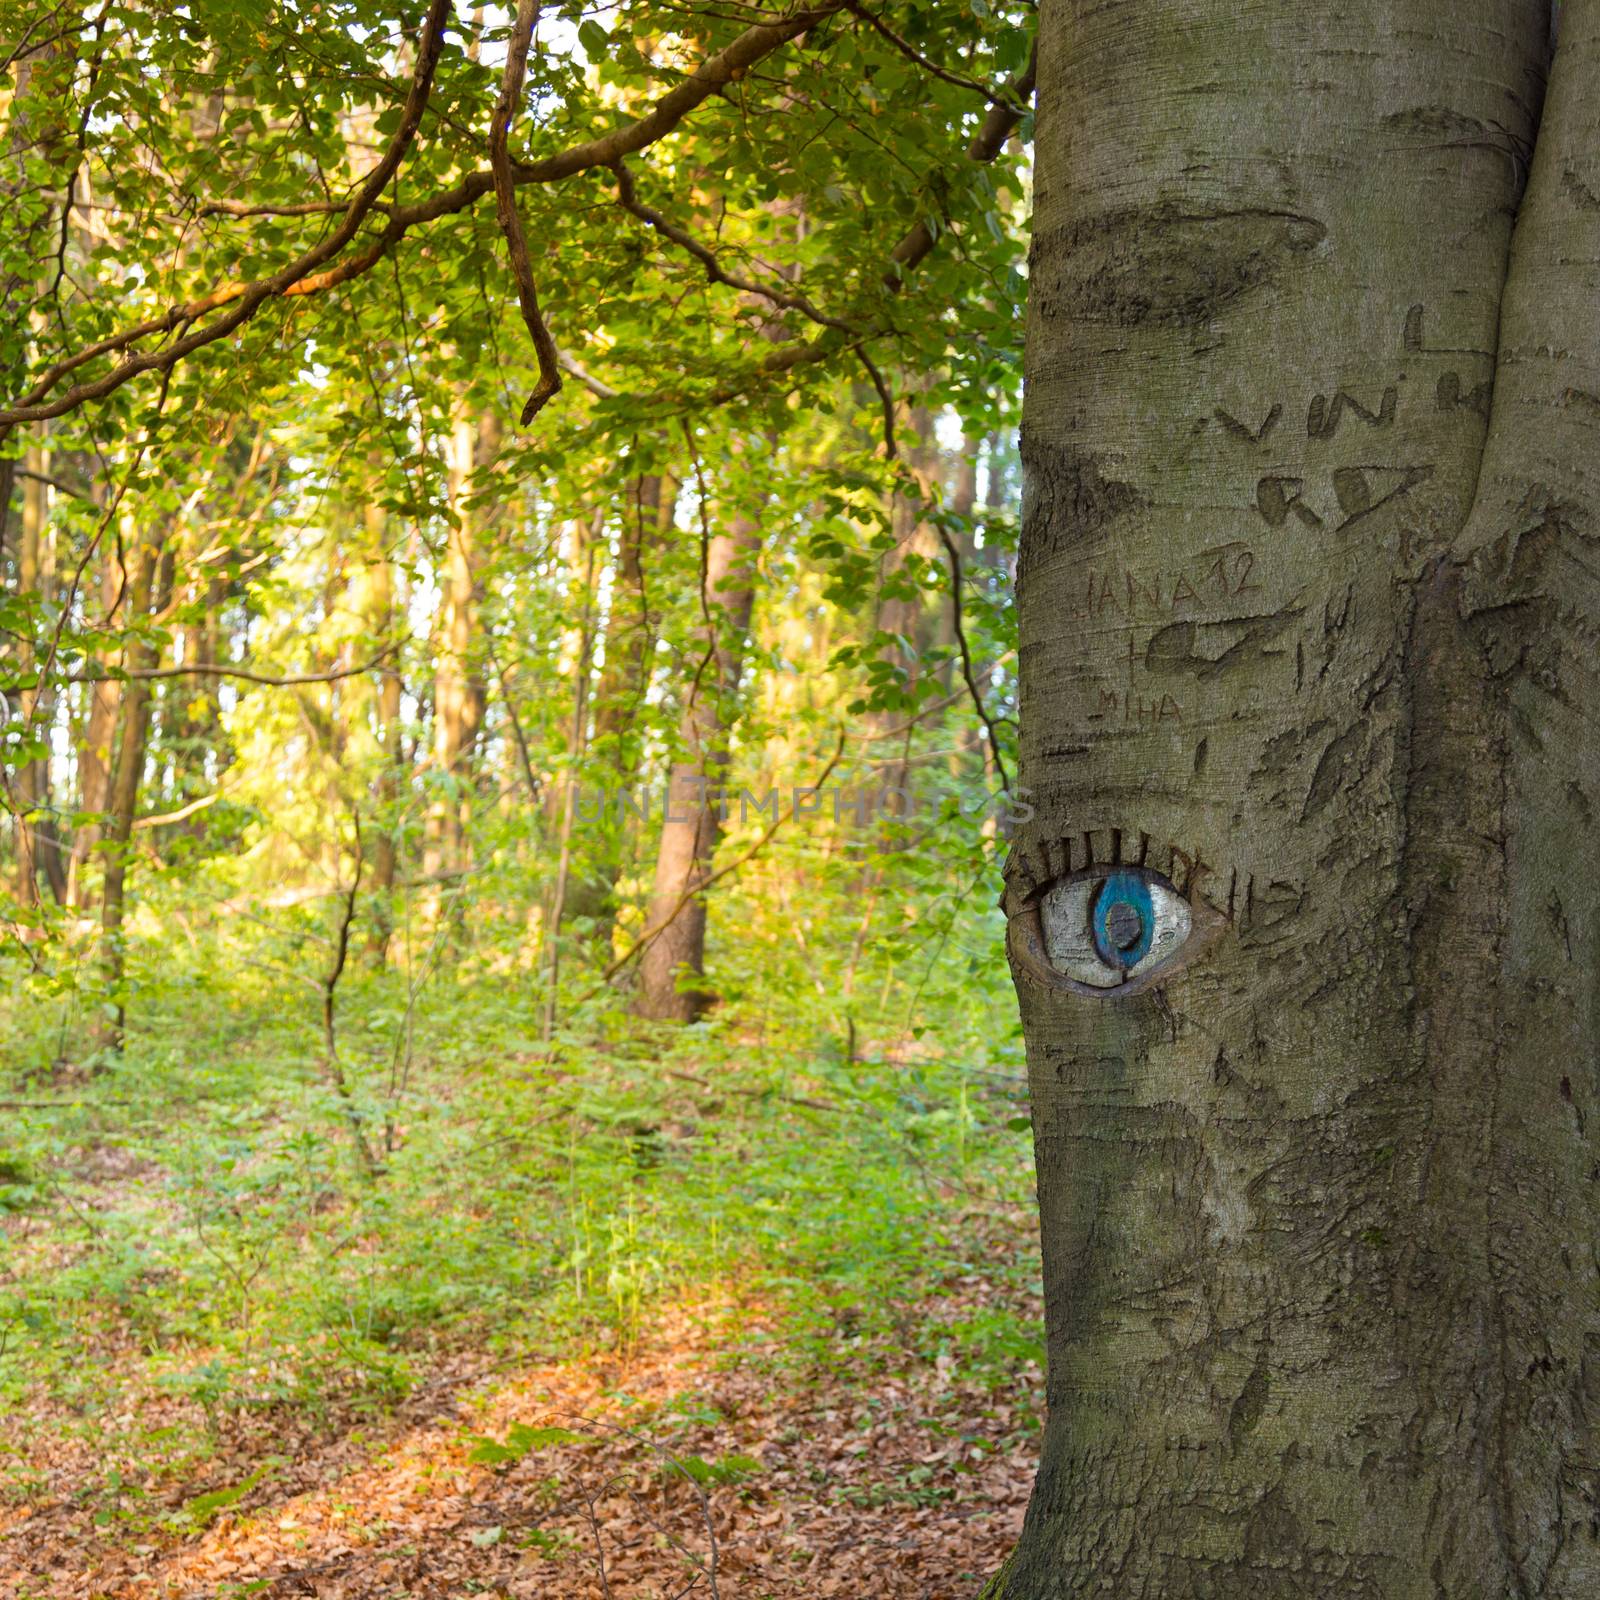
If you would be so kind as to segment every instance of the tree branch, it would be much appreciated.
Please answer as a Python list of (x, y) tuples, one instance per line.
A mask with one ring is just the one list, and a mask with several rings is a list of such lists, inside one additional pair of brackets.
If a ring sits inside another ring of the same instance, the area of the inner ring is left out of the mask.
[(634, 182), (624, 162), (619, 160), (613, 168), (618, 184), (618, 204), (701, 262), (709, 280), (744, 293), (762, 298), (780, 307), (796, 311), (820, 325), (850, 332), (851, 324), (820, 311), (800, 293), (779, 291), (724, 269), (713, 252), (690, 234), (638, 200)]
[[(268, 300), (323, 292), (365, 274), (414, 227), (470, 208), (496, 186), (493, 172), (476, 171), (451, 188), (412, 204), (393, 206), (387, 225), (368, 248), (332, 266), (326, 265), (346, 249), (409, 146), (426, 103), (450, 7), (449, 0), (431, 0), (422, 47), (402, 122), (379, 164), (363, 184), (339, 228), (330, 237), (275, 274), (248, 284), (231, 284), (94, 343), (57, 362), (12, 406), (0, 410), (0, 438), (15, 425), (62, 415), (87, 402), (102, 399), (145, 371), (170, 367), (193, 351), (227, 336), (250, 319)], [(658, 99), (649, 112), (609, 133), (535, 162), (512, 163), (513, 184), (553, 183), (595, 167), (609, 167), (664, 136), (714, 93), (745, 76), (754, 64), (843, 8), (846, 0), (826, 0), (773, 22), (754, 25), (700, 65), (684, 81)], [(126, 351), (148, 337), (181, 329), (225, 305), (233, 309), (162, 351), (127, 357), (108, 373), (49, 398), (65, 377), (100, 356)]]
[[(51, 367), (20, 404), (0, 412), (0, 436), (19, 423), (42, 420), (68, 412), (83, 403), (105, 397), (142, 372), (171, 366), (194, 350), (227, 336), (250, 318), (270, 298), (286, 295), (320, 275), (315, 271), (341, 254), (356, 236), (362, 222), (400, 166), (415, 137), (428, 100), (451, 8), (450, 0), (430, 0), (418, 55), (400, 123), (377, 164), (363, 179), (334, 232), (274, 274), (249, 284), (227, 285), (198, 301), (100, 343)], [(63, 377), (94, 355), (124, 349), (153, 332), (175, 330), (226, 304), (232, 309), (180, 339), (166, 350), (130, 355), (102, 377), (73, 387), (53, 400), (45, 399)]]
[(1026, 106), (1013, 100), (1006, 92), (1016, 86), (1009, 84), (999, 94), (983, 83), (942, 67), (920, 51), (873, 12), (854, 0), (846, 8), (853, 15), (866, 22), (911, 61), (942, 81), (977, 94), (994, 106), (1016, 114), (1018, 119), (1026, 113)]
[[(399, 648), (398, 640), (361, 665), (321, 672), (278, 676), (258, 673), (243, 668), (211, 663), (185, 663), (168, 667), (141, 669), (118, 669), (95, 673), (80, 673), (65, 675), (56, 681), (73, 683), (125, 682), (173, 678), (193, 675), (229, 678), (271, 687), (289, 687), (331, 682), (363, 674), (375, 668)], [(20, 683), (15, 682), (0, 689), (5, 694), (38, 687), (38, 682)]]
[(173, 812), (136, 818), (131, 825), (133, 831), (146, 830), (181, 822), (207, 808), (222, 798), (221, 790), (197, 798)]
[[(968, 148), (968, 159), (979, 164), (987, 164), (995, 160), (1012, 133), (1022, 121), (1025, 111), (1021, 109), (1033, 96), (1036, 78), (1038, 45), (1036, 39), (1024, 70), (1007, 86), (1004, 98), (995, 102)], [(891, 253), (892, 268), (885, 278), (886, 285), (897, 291), (905, 274), (929, 255), (936, 241), (933, 230), (924, 219), (910, 229)]]
[(953, 630), (958, 642), (964, 679), (972, 703), (988, 734), (991, 751), (1002, 788), (1007, 794), (1011, 794), (1011, 785), (1004, 763), (996, 724), (990, 715), (975, 676), (972, 656), (964, 629), (961, 591), (963, 580), (962, 565), (958, 549), (947, 528), (939, 520), (938, 530), (951, 565), (952, 579), (951, 589)]
[(525, 427), (561, 388), (561, 371), (556, 347), (539, 307), (525, 234), (515, 197), (515, 180), (509, 152), (510, 127), (521, 104), (527, 57), (540, 10), (539, 0), (519, 0), (509, 41), (501, 88), (492, 123), (489, 150), (496, 197), (497, 220), (506, 240), (522, 315), (535, 348), (540, 375), (538, 384), (523, 406), (519, 422)]

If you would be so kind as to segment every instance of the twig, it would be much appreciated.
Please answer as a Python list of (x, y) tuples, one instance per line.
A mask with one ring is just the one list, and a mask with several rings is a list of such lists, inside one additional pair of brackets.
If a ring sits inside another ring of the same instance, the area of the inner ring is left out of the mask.
[(586, 1516), (595, 1542), (598, 1567), (598, 1574), (604, 1600), (613, 1600), (613, 1593), (608, 1578), (602, 1533), (595, 1507), (595, 1501), (580, 1484), (578, 1493), (584, 1503)]
[[(341, 254), (354, 236), (349, 209), (341, 228), (292, 265), (254, 283), (231, 283), (84, 347), (54, 363), (15, 404), (0, 409), (0, 435), (20, 422), (42, 421), (103, 398), (148, 370), (170, 370), (191, 351), (228, 337), (271, 299), (322, 293), (370, 272), (412, 228), (469, 209), (494, 188), (494, 174), (475, 170), (452, 187), (390, 210), (389, 223), (368, 248), (318, 272), (313, 269)], [(610, 166), (661, 139), (712, 95), (747, 76), (751, 67), (844, 8), (845, 0), (827, 0), (770, 22), (755, 22), (658, 99), (644, 116), (535, 162), (515, 162), (512, 168), (516, 184), (553, 184), (600, 166)], [(67, 376), (102, 355), (118, 355), (152, 336), (186, 328), (224, 305), (236, 309), (155, 354), (126, 358), (105, 375), (48, 399)], [(425, 70), (430, 84), (449, 0), (433, 0), (406, 114), (384, 160), (410, 143), (411, 103)], [(379, 207), (375, 196), (368, 198), (375, 169), (357, 198), (362, 216)]]
[(540, 7), (539, 0), (519, 0), (509, 41), (500, 94), (493, 117), (489, 148), (498, 222), (506, 239), (521, 311), (535, 348), (540, 375), (538, 384), (525, 403), (519, 418), (525, 428), (561, 388), (561, 371), (555, 343), (540, 311), (525, 234), (515, 197), (515, 178), (509, 153), (509, 130), (521, 102), (527, 58)]
[(720, 1086), (701, 1076), (680, 1069), (662, 1068), (665, 1075), (692, 1083), (714, 1094), (727, 1094), (759, 1100), (774, 1099), (803, 1108), (839, 1114), (844, 1109), (835, 1104), (782, 1092), (729, 1086)]
[(613, 399), (618, 397), (620, 392), (593, 375), (577, 360), (565, 352), (558, 351), (557, 359), (562, 369), (574, 377), (586, 388), (599, 399)]
[[(709, 1560), (704, 1564), (685, 1546), (663, 1528), (627, 1487), (625, 1478), (622, 1484), (636, 1506), (667, 1540), (689, 1559), (709, 1583), (713, 1600), (720, 1600), (717, 1576), (719, 1565), (719, 1549), (709, 1499), (703, 1484), (669, 1451), (641, 1432), (604, 1419), (557, 1411), (549, 1415), (597, 1431), (602, 1430), (642, 1445), (691, 1485), (700, 1504), (708, 1536)], [(602, 1547), (601, 1554), (601, 1580), (607, 1596), (611, 1592), (606, 1582)], [(577, 1492), (591, 1506), (591, 1519), (593, 1502), (585, 1489), (580, 1485)], [(614, 1475), (601, 1489), (595, 1500), (618, 1478)], [(593, 1525), (598, 1545), (599, 1539), (598, 1524)]]
[(9, 1109), (94, 1109), (104, 1106), (125, 1107), (133, 1105), (134, 1101), (123, 1099), (101, 1099), (77, 1101), (57, 1100), (0, 1099), (0, 1108)]
[[(229, 665), (197, 662), (150, 669), (112, 669), (104, 672), (66, 674), (55, 681), (70, 683), (144, 681), (196, 675), (228, 678), (271, 687), (289, 687), (331, 682), (363, 674), (374, 669), (401, 646), (397, 640), (366, 662), (350, 667), (315, 673), (268, 675)], [(30, 684), (12, 683), (0, 690), (5, 693), (38, 687), (37, 683)]]
[(705, 267), (708, 280), (766, 300), (780, 307), (797, 311), (818, 324), (847, 332), (853, 331), (849, 323), (820, 311), (807, 297), (795, 292), (780, 291), (730, 272), (722, 266), (715, 254), (692, 235), (640, 201), (631, 175), (624, 162), (619, 160), (612, 169), (617, 179), (619, 205), (691, 255)]
[(895, 421), (896, 411), (894, 398), (882, 373), (863, 347), (857, 346), (854, 353), (867, 372), (878, 394), (882, 405), (885, 459), (892, 462), (898, 458)]
[[(453, 11), (451, 0), (430, 0), (413, 75), (399, 124), (376, 165), (368, 172), (343, 212), (339, 225), (314, 246), (270, 276), (244, 284), (226, 284), (196, 302), (173, 308), (162, 316), (92, 344), (50, 367), (21, 402), (0, 412), (0, 435), (20, 423), (61, 415), (88, 401), (104, 398), (141, 373), (158, 369), (169, 372), (180, 359), (201, 347), (225, 338), (251, 318), (268, 299), (319, 290), (349, 275), (348, 267), (318, 272), (343, 253), (397, 171), (415, 137), (430, 95), (447, 23)], [(161, 350), (126, 356), (109, 373), (77, 385), (53, 399), (46, 399), (66, 375), (99, 355), (123, 351), (154, 333), (175, 332), (226, 306), (231, 308)], [(373, 265), (387, 247), (381, 243), (362, 270)]]
[(130, 826), (135, 830), (150, 829), (183, 821), (222, 799), (222, 791), (216, 791), (193, 800), (176, 811), (159, 815), (151, 815), (135, 819)]
[(964, 628), (961, 591), (963, 582), (962, 567), (959, 551), (950, 533), (941, 520), (935, 519), (941, 539), (951, 564), (952, 578), (951, 590), (953, 627), (959, 646), (964, 680), (974, 707), (988, 733), (991, 751), (1002, 787), (1009, 796), (1012, 787), (1004, 765), (996, 724), (989, 713), (975, 676), (971, 653)]
[[(995, 102), (968, 148), (968, 158), (975, 163), (987, 164), (995, 160), (1009, 137), (1023, 119), (1025, 113), (1022, 109), (1034, 94), (1037, 64), (1037, 44), (1036, 40), (1023, 72), (1008, 85), (1005, 97)], [(934, 232), (925, 220), (918, 220), (891, 252), (891, 269), (884, 277), (886, 287), (897, 291), (905, 274), (928, 255), (936, 242)]]
[(370, 1181), (379, 1175), (380, 1169), (368, 1141), (338, 1053), (335, 1020), (336, 990), (347, 961), (350, 933), (354, 920), (364, 864), (359, 813), (354, 816), (355, 838), (353, 876), (345, 895), (332, 964), (319, 986), (323, 997), (322, 1017), (325, 1051), (325, 1069), (342, 1103), (364, 1177)]
[[(852, 0), (845, 8), (872, 27), (910, 60), (946, 83), (978, 94), (993, 106), (1021, 117), (1026, 109), (1007, 96), (1004, 89), (998, 93), (985, 84), (942, 67), (921, 52), (908, 40), (897, 33), (877, 15)], [(1015, 85), (1007, 86), (1015, 94)]]
[(538, 805), (541, 794), (541, 785), (533, 766), (529, 749), (519, 715), (512, 697), (510, 683), (503, 665), (494, 647), (492, 630), (485, 630), (484, 639), (487, 654), (501, 685), (503, 699), (512, 730), (531, 804)]
[(73, 485), (50, 475), (35, 472), (19, 465), (13, 465), (13, 473), (15, 477), (29, 479), (47, 485), (70, 497), (92, 503), (93, 497), (87, 489)]

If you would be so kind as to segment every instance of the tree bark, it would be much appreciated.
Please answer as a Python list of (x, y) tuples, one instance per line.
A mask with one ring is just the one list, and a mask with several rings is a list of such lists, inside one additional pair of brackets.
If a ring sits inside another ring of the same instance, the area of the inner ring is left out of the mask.
[(679, 485), (669, 476), (646, 474), (634, 479), (619, 530), (619, 543), (605, 636), (605, 659), (594, 697), (593, 731), (586, 764), (609, 800), (596, 828), (597, 848), (590, 853), (584, 874), (570, 885), (566, 900), (570, 917), (593, 919), (595, 944), (608, 950), (611, 940), (615, 889), (630, 842), (620, 819), (619, 797), (637, 779), (642, 741), (637, 730), (638, 714), (647, 693), (654, 664), (655, 635), (648, 594), (648, 564), (671, 530)]
[[(386, 960), (393, 929), (392, 897), (398, 860), (398, 807), (404, 779), (401, 718), (402, 680), (393, 655), (382, 665), (373, 708), (373, 736), (378, 746), (380, 767), (374, 788), (377, 822), (364, 836), (370, 840), (373, 913), (367, 939), (368, 954), (380, 963)], [(367, 540), (364, 606), (368, 636), (374, 640), (394, 641), (399, 610), (396, 600), (394, 574), (387, 547), (387, 519), (382, 506), (373, 501), (364, 510), (364, 524)]]
[(426, 823), (425, 873), (434, 875), (464, 866), (472, 767), (487, 694), (475, 654), (478, 595), (477, 509), (466, 503), (475, 470), (491, 461), (498, 448), (498, 421), (490, 411), (475, 419), (463, 404), (454, 420), (450, 451), (450, 492), (453, 514), (441, 583), (442, 590), (434, 700), (434, 760), (441, 791), (430, 807)]
[[(49, 754), (20, 766), (15, 781), (16, 891), (20, 904), (31, 906), (39, 904), (39, 879), (42, 874), (57, 902), (65, 897), (65, 885), (57, 827), (52, 815)], [(54, 553), (48, 523), (46, 482), (49, 456), (41, 447), (34, 443), (27, 448), (17, 569), (19, 593), (36, 596), (42, 605), (49, 602), (53, 585)], [(47, 683), (19, 695), (19, 714), (49, 746), (56, 718), (55, 690)], [(24, 665), (34, 664), (31, 649), (21, 653)]]
[(703, 978), (707, 905), (697, 890), (709, 874), (721, 827), (723, 802), (716, 795), (729, 767), (727, 737), (742, 669), (744, 641), (752, 613), (761, 530), (758, 520), (742, 515), (734, 517), (728, 532), (714, 535), (708, 542), (702, 593), (705, 612), (704, 653), (684, 707), (681, 734), (686, 755), (673, 763), (668, 784), (653, 889), (645, 927), (663, 927), (641, 955), (635, 1008), (642, 1017), (689, 1023), (705, 1010), (711, 998), (696, 980)]
[[(1050, 1405), (1041, 1468), (1018, 1551), (987, 1592), (994, 1597), (1591, 1597), (1600, 1592), (1600, 1464), (1588, 1419), (1600, 1413), (1600, 1279), (1595, 1248), (1600, 871), (1596, 870), (1600, 473), (1600, 2), (1568, 3), (1543, 122), (1549, 12), (1533, 0), (1360, 0), (1351, 6), (1044, 0), (1024, 444), (1026, 488), (1019, 595), (1023, 778), (1036, 809), (1007, 862), (1008, 940), (1027, 1038), (1043, 1235)], [(1180, 896), (1194, 931), (1148, 982), (1075, 990), (1049, 916), (1072, 918), (1074, 873), (1098, 884), (1118, 865)]]
[[(147, 747), (151, 680), (133, 677), (126, 684), (122, 698), (120, 726), (107, 803), (107, 821), (100, 847), (105, 861), (101, 900), (101, 967), (106, 990), (105, 1007), (92, 1033), (96, 1046), (103, 1049), (120, 1049), (125, 1022), (125, 893), (133, 824)], [(148, 620), (160, 550), (142, 536), (133, 518), (126, 519), (123, 530), (126, 570), (127, 618), (134, 627)], [(155, 664), (154, 648), (135, 633), (125, 646), (124, 659), (130, 672), (145, 671)]]

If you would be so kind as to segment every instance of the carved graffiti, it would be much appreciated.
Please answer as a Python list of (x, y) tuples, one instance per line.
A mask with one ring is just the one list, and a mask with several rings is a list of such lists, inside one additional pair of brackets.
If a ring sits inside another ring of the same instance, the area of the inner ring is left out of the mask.
[(1408, 308), (1405, 319), (1402, 341), (1404, 351), (1409, 355), (1472, 355), (1493, 360), (1493, 352), (1472, 347), (1429, 346), (1424, 339), (1424, 328), (1426, 309), (1423, 304), (1415, 304)]
[(1350, 414), (1374, 429), (1389, 428), (1394, 422), (1397, 411), (1399, 395), (1398, 387), (1392, 385), (1384, 390), (1378, 410), (1371, 410), (1342, 387), (1330, 397), (1320, 394), (1313, 397), (1308, 407), (1307, 436), (1313, 439), (1325, 439), (1333, 437), (1345, 415)]
[(1114, 721), (1137, 726), (1152, 726), (1167, 722), (1181, 722), (1183, 713), (1179, 703), (1171, 694), (1147, 697), (1133, 691), (1123, 692), (1101, 689), (1098, 693), (1098, 709), (1090, 713), (1087, 720), (1094, 722)]
[(1487, 381), (1477, 384), (1469, 390), (1463, 390), (1462, 379), (1458, 373), (1453, 371), (1443, 374), (1438, 380), (1435, 393), (1435, 409), (1440, 412), (1468, 410), (1488, 418), (1493, 389), (1492, 382)]
[(1256, 494), (1257, 509), (1271, 528), (1282, 528), (1292, 512), (1309, 528), (1318, 529), (1324, 526), (1323, 520), (1304, 499), (1305, 479), (1283, 475), (1268, 475), (1259, 481)]
[(1292, 514), (1309, 529), (1342, 533), (1431, 477), (1434, 469), (1426, 465), (1395, 465), (1371, 463), (1334, 468), (1326, 477), (1332, 496), (1308, 493), (1308, 478), (1274, 474), (1259, 479), (1256, 492), (1256, 509), (1270, 528), (1282, 529)]
[(1172, 616), (1203, 606), (1208, 598), (1230, 599), (1262, 587), (1255, 579), (1256, 557), (1250, 548), (1234, 545), (1207, 552), (1187, 566), (1139, 571), (1127, 568), (1086, 567), (1072, 591), (1068, 616), (1075, 620), (1098, 619), (1108, 615), (1130, 620), (1142, 616)]
[(1270, 435), (1283, 415), (1283, 405), (1274, 403), (1258, 428), (1252, 429), (1225, 410), (1220, 408), (1214, 413), (1216, 418), (1232, 434), (1250, 443), (1260, 445)]

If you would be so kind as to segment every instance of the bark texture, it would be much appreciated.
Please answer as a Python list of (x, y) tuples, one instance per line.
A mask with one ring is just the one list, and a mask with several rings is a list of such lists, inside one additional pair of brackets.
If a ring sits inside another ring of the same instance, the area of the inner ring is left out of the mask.
[(1036, 228), (1031, 283), (1020, 606), (1023, 775), (1037, 809), (1008, 862), (1007, 907), (1015, 920), (1062, 874), (1117, 860), (1163, 872), (1222, 933), (1165, 984), (1103, 1001), (1065, 992), (1012, 951), (1028, 1044), (1044, 1241), (1050, 1409), (1040, 1473), (1020, 1546), (989, 1594), (1426, 1600), (1600, 1595), (1600, 1505), (1591, 1417), (1600, 1406), (1599, 1150), (1588, 1125), (1600, 1103), (1600, 873), (1596, 859), (1600, 486), (1600, 3), (1566, 4), (1547, 105), (1548, 7), (1528, 0), (1361, 0), (1345, 7), (1182, 0), (1046, 0), (1042, 8)]

